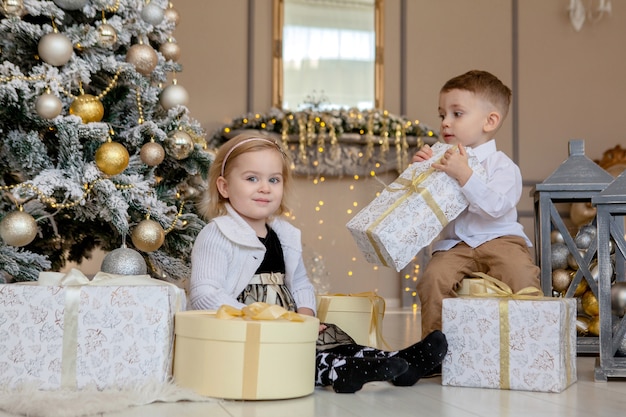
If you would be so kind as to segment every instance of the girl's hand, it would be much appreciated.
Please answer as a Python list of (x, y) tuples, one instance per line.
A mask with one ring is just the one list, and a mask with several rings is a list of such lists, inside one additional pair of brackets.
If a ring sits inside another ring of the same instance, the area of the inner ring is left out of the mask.
[(433, 152), (430, 146), (426, 144), (423, 147), (413, 155), (412, 159), (412, 163), (417, 162), (422, 162), (431, 158), (433, 154)]

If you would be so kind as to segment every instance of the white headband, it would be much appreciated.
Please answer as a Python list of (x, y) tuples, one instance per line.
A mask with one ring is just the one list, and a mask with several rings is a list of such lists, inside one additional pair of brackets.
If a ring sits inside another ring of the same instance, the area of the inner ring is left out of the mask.
[(231, 154), (235, 149), (244, 144), (253, 141), (261, 141), (265, 142), (270, 143), (276, 146), (280, 152), (284, 154), (284, 153), (277, 143), (271, 140), (263, 138), (248, 138), (234, 145), (227, 153), (224, 158), (222, 162), (221, 169), (221, 176), (224, 176), (225, 166), (228, 159)]

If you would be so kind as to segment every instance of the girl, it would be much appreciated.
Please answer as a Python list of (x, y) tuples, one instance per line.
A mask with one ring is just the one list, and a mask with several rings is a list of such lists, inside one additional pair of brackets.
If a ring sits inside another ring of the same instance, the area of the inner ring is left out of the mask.
[[(279, 305), (288, 310), (313, 317), (317, 309), (314, 289), (307, 276), (302, 257), (300, 231), (279, 215), (288, 212), (286, 201), (291, 183), (290, 160), (279, 144), (271, 139), (244, 133), (231, 139), (220, 148), (209, 171), (209, 190), (201, 204), (201, 213), (210, 221), (196, 238), (192, 253), (192, 274), (190, 284), (190, 301), (193, 309), (214, 310), (225, 304), (238, 308), (259, 301)], [(437, 330), (420, 342), (400, 351), (388, 352), (358, 345), (346, 334), (332, 324), (321, 324), (317, 347), (316, 361), (317, 369), (316, 386), (331, 386), (338, 393), (354, 393), (369, 381), (390, 381), (396, 385), (405, 386), (412, 385), (442, 361), (447, 349), (447, 343), (443, 334)]]

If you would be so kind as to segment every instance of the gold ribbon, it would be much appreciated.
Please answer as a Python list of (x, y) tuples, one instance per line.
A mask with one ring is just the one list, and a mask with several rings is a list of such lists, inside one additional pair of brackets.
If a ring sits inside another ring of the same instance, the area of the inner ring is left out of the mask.
[[(175, 299), (175, 313), (183, 308), (183, 291), (173, 284), (152, 278), (148, 275), (135, 275), (131, 276), (111, 274), (99, 272), (90, 280), (79, 270), (72, 268), (68, 273), (48, 272), (41, 272), (37, 282), (32, 284), (44, 286), (59, 286), (65, 288), (65, 296), (63, 330), (62, 363), (61, 388), (77, 389), (76, 371), (78, 340), (78, 319), (81, 288), (86, 286), (167, 286), (174, 289)], [(173, 350), (173, 340), (169, 350)]]
[[(500, 349), (500, 389), (510, 389), (510, 337), (509, 314), (509, 305), (508, 301), (512, 299), (523, 300), (558, 301), (560, 298), (544, 297), (540, 289), (530, 286), (522, 289), (514, 293), (510, 287), (505, 283), (489, 275), (479, 272), (474, 272), (471, 275), (485, 279), (485, 287), (495, 291), (492, 293), (476, 293), (471, 295), (478, 297), (486, 297), (507, 298), (499, 301), (499, 307)], [(571, 354), (571, 346), (570, 339), (566, 332), (566, 352), (565, 356), (566, 376), (567, 381), (566, 386), (569, 386), (572, 382), (573, 373), (569, 359)], [(565, 329), (570, 329), (572, 325), (570, 310), (570, 306), (566, 302), (566, 318)]]
[(229, 305), (222, 305), (217, 311), (215, 316), (219, 319), (227, 319), (240, 318), (248, 320), (272, 320), (285, 319), (290, 321), (301, 322), (305, 321), (300, 314), (290, 311), (289, 311), (278, 305), (270, 304), (262, 302), (256, 302), (239, 309), (238, 309)]
[(318, 310), (317, 315), (321, 322), (324, 322), (330, 308), (331, 300), (328, 296), (339, 296), (362, 297), (366, 297), (370, 300), (371, 308), (370, 321), (368, 335), (368, 345), (374, 347), (380, 347), (378, 341), (388, 349), (391, 349), (388, 344), (384, 339), (382, 333), (382, 323), (379, 319), (379, 314), (383, 319), (386, 307), (384, 298), (378, 296), (374, 290), (369, 292), (365, 292), (350, 294), (330, 294), (327, 296), (322, 296)]
[[(449, 222), (444, 213), (439, 206), (428, 189), (418, 185), (422, 183), (436, 170), (432, 167), (418, 175), (413, 171), (411, 179), (399, 177), (391, 184), (384, 189), (390, 192), (403, 191), (406, 192), (391, 205), (367, 228), (366, 233), (367, 237), (377, 256), (383, 265), (389, 267), (382, 254), (374, 238), (374, 229), (393, 211), (408, 198), (414, 194), (420, 195), (444, 228)], [(400, 185), (400, 187), (391, 187), (395, 184)]]
[(216, 311), (216, 318), (226, 320), (238, 318), (251, 321), (246, 326), (246, 333), (244, 346), (243, 359), (242, 398), (252, 399), (257, 397), (258, 381), (258, 373), (260, 356), (261, 338), (261, 323), (258, 321), (267, 320), (275, 320), (284, 319), (295, 322), (303, 322), (304, 320), (300, 314), (287, 310), (278, 305), (274, 305), (262, 302), (256, 302), (240, 309), (227, 305), (223, 305)]

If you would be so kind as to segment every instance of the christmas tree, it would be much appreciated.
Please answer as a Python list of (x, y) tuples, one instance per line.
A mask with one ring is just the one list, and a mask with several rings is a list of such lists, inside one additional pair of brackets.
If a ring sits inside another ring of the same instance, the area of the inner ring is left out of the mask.
[(173, 282), (189, 276), (189, 260), (193, 240), (204, 224), (194, 209), (194, 201), (203, 190), (213, 153), (207, 151), (203, 128), (188, 114), (186, 89), (176, 83), (176, 73), (183, 69), (179, 62), (180, 50), (173, 36), (180, 17), (172, 4), (164, 0), (0, 0), (0, 191), (0, 282), (36, 280), (41, 270), (59, 270), (69, 261), (81, 263), (98, 247), (107, 253), (102, 265), (104, 272), (127, 274), (147, 274)]

